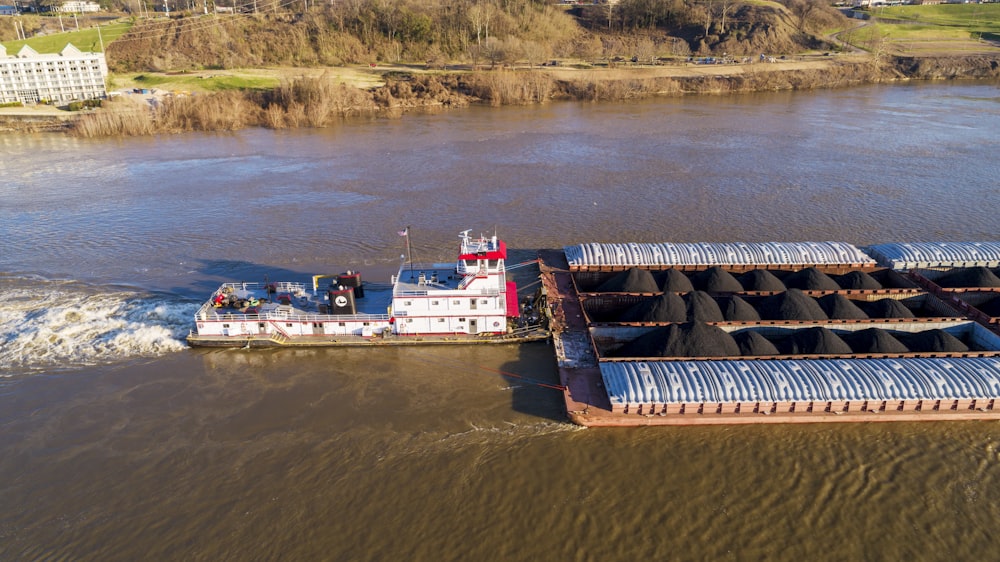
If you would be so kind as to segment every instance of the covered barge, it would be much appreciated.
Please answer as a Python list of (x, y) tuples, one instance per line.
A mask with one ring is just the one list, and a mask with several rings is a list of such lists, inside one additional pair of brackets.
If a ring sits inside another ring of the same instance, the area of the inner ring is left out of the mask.
[(1000, 243), (889, 244), (862, 248), (838, 242), (678, 244), (583, 244), (540, 253), (540, 267), (567, 410), (572, 422), (590, 426), (614, 426), (916, 420), (1000, 418), (1000, 336), (997, 332), (1000, 299), (1000, 278), (990, 268), (1000, 267)]

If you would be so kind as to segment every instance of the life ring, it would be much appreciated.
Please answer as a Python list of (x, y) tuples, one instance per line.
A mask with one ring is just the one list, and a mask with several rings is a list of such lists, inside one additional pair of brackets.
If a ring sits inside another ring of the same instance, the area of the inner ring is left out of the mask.
[(493, 324), (494, 329), (495, 328), (498, 328), (500, 325), (501, 324), (497, 321), (496, 320)]

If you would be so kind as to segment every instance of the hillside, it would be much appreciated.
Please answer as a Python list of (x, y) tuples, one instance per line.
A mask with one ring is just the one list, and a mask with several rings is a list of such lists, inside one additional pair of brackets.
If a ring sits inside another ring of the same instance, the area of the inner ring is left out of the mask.
[(792, 53), (832, 47), (814, 33), (809, 23), (819, 17), (840, 22), (842, 16), (828, 10), (818, 10), (808, 18), (797, 16), (792, 10), (776, 2), (728, 3), (675, 3), (670, 16), (641, 20), (636, 0), (625, 0), (617, 5), (618, 14), (598, 22), (594, 10), (607, 8), (592, 6), (563, 10), (551, 5), (522, 0), (505, 3), (505, 8), (491, 7), (488, 14), (480, 14), (482, 4), (460, 3), (446, 13), (419, 2), (404, 2), (390, 11), (374, 1), (362, 4), (355, 10), (340, 4), (298, 12), (277, 10), (248, 15), (210, 15), (162, 20), (139, 20), (129, 32), (107, 48), (109, 66), (113, 72), (130, 72), (287, 66), (336, 66), (350, 64), (417, 62), (440, 66), (448, 63), (507, 64), (517, 61), (536, 64), (552, 58), (588, 61), (723, 54)]

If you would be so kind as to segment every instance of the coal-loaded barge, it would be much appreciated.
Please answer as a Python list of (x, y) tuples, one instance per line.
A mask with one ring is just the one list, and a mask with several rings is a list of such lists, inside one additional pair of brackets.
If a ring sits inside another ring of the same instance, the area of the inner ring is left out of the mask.
[(842, 242), (816, 243), (583, 244), (540, 253), (540, 269), (568, 415), (576, 423), (588, 426), (616, 426), (970, 419), (1000, 418), (1000, 276), (1000, 243), (933, 243), (876, 245), (863, 249)]
[[(552, 339), (569, 419), (585, 426), (611, 426), (938, 420), (1000, 418), (1000, 243), (934, 243), (884, 244), (861, 248), (843, 242), (742, 243), (593, 243), (539, 251), (538, 259), (508, 267), (506, 245), (495, 237), (474, 237), (463, 231), (456, 263), (415, 265), (407, 259), (387, 284), (362, 282), (359, 272), (315, 276), (312, 283), (224, 283), (197, 312), (191, 345), (238, 346), (355, 346), (502, 343)], [(519, 295), (507, 271), (526, 264), (537, 265), (542, 287), (531, 295)], [(320, 279), (333, 279), (321, 289)]]

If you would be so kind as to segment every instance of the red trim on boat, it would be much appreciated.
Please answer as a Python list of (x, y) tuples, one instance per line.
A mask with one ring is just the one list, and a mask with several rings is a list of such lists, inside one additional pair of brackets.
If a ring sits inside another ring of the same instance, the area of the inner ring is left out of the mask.
[(498, 243), (499, 249), (496, 251), (490, 251), (479, 254), (459, 254), (459, 260), (465, 260), (488, 259), (493, 260), (506, 259), (507, 255), (507, 250), (505, 242), (501, 240)]
[(513, 281), (506, 281), (506, 317), (519, 317), (519, 306), (516, 283)]

